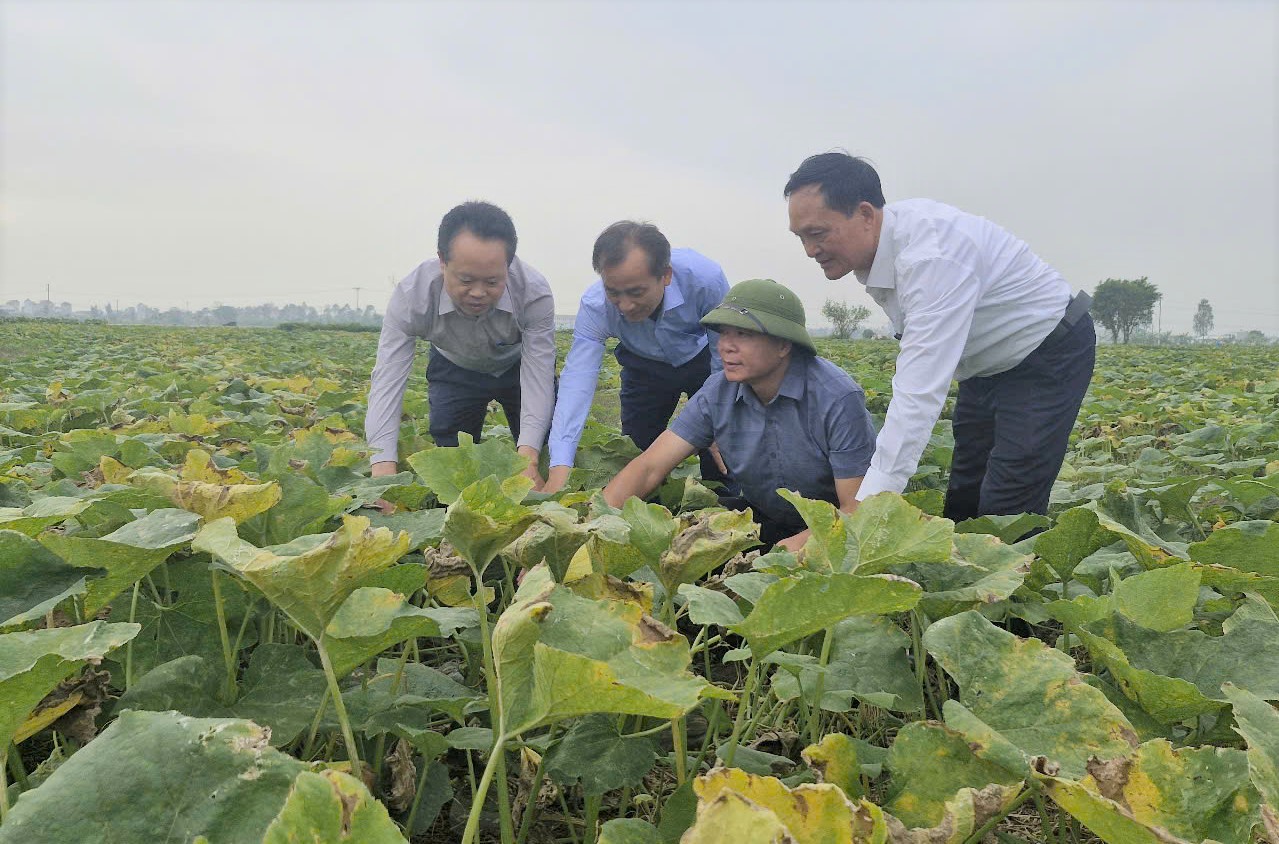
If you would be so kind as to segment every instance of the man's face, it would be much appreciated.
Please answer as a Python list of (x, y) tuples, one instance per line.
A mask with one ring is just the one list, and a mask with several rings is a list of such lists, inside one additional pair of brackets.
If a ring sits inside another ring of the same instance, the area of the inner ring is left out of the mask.
[(829, 208), (817, 185), (809, 185), (794, 191), (788, 199), (790, 231), (799, 237), (807, 255), (817, 261), (828, 279), (838, 279), (854, 271), (870, 271), (878, 244), (880, 210), (863, 201), (851, 216)]
[(748, 384), (767, 380), (776, 375), (779, 369), (786, 365), (790, 344), (786, 341), (761, 333), (731, 326), (721, 325), (719, 329), (718, 348), (725, 378), (728, 382), (744, 382)]
[(649, 257), (643, 249), (632, 246), (624, 260), (615, 266), (601, 271), (605, 295), (628, 322), (640, 322), (650, 317), (662, 303), (665, 291), (671, 280), (670, 268), (660, 277), (652, 276)]
[(506, 289), (508, 274), (506, 244), (500, 239), (482, 239), (463, 229), (454, 238), (450, 247), (450, 258), (446, 263), (441, 256), (445, 292), (459, 311), (472, 316), (479, 316), (487, 312), (500, 300)]

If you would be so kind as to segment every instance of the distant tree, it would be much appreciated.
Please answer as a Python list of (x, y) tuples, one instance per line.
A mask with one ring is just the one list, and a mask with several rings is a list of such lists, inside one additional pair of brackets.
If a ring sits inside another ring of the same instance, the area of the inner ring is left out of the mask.
[(1199, 303), (1195, 314), (1193, 318), (1193, 332), (1202, 339), (1206, 337), (1212, 330), (1214, 326), (1214, 321), (1213, 310), (1207, 299), (1202, 299)]
[(870, 316), (870, 309), (862, 305), (851, 306), (844, 302), (838, 302), (828, 299), (823, 306), (822, 313), (832, 324), (835, 338), (846, 339), (852, 336), (862, 322)]
[(1149, 282), (1147, 277), (1133, 280), (1123, 279), (1108, 279), (1098, 284), (1093, 294), (1091, 313), (1111, 334), (1113, 342), (1118, 343), (1121, 334), (1125, 345), (1129, 342), (1134, 328), (1150, 325), (1155, 304), (1160, 300), (1162, 295), (1156, 286)]

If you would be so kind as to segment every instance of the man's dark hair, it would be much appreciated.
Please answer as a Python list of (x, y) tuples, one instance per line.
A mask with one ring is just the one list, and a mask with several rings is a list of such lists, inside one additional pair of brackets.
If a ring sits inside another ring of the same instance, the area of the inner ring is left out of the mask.
[(632, 247), (640, 248), (648, 258), (650, 274), (659, 280), (671, 266), (671, 247), (668, 240), (657, 227), (651, 224), (631, 221), (619, 221), (606, 228), (596, 239), (592, 253), (592, 265), (596, 272), (615, 267), (624, 261)]
[(517, 236), (512, 219), (506, 212), (491, 203), (480, 201), (468, 201), (451, 209), (442, 219), (438, 232), (437, 248), (443, 262), (450, 261), (452, 243), (457, 235), (465, 230), (482, 240), (502, 240), (506, 247), (508, 267), (515, 257), (517, 242)]
[(794, 191), (812, 185), (817, 185), (827, 207), (846, 215), (852, 215), (861, 202), (868, 202), (876, 208), (882, 208), (885, 203), (879, 176), (871, 164), (862, 158), (852, 156), (845, 152), (828, 152), (807, 157), (790, 177), (784, 189), (784, 196), (789, 198)]

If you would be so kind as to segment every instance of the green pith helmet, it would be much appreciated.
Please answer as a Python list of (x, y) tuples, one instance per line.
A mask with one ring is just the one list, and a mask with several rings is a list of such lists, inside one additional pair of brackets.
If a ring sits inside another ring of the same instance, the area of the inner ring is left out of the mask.
[(713, 329), (721, 324), (766, 334), (787, 340), (816, 354), (815, 346), (805, 327), (805, 314), (803, 304), (791, 290), (771, 279), (752, 279), (733, 285), (720, 305), (705, 315), (699, 322)]

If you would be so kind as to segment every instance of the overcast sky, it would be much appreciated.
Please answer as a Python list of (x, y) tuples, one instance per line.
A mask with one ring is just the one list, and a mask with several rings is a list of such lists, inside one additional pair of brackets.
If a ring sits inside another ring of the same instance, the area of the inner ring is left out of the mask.
[(459, 201), (483, 197), (509, 210), (520, 234), (519, 254), (551, 279), (560, 313), (572, 313), (593, 276), (588, 255), (595, 235), (618, 218), (644, 219), (722, 263), (731, 281), (770, 276), (798, 290), (813, 316), (827, 297), (874, 306), (852, 277), (829, 283), (788, 231), (782, 186), (803, 156), (839, 147), (868, 157), (878, 166), (888, 200), (928, 196), (993, 219), (1021, 237), (1080, 289), (1107, 278), (1148, 276), (1164, 293), (1163, 328), (1187, 332), (1198, 299), (1211, 300), (1218, 332), (1255, 328), (1279, 334), (1279, 4), (1269, 0), (1126, 2), (590, 2), (248, 2), (0, 0), (0, 299), (52, 296), (77, 305), (143, 301), (156, 306), (345, 301), (384, 307), (392, 284), (432, 254), (440, 216)]

